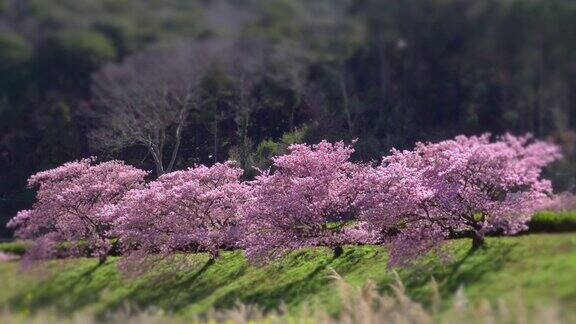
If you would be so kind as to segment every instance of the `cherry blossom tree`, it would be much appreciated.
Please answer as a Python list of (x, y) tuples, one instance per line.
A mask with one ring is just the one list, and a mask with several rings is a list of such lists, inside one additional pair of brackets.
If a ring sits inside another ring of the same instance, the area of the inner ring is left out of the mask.
[(251, 184), (251, 196), (244, 209), (243, 222), (246, 232), (245, 248), (247, 257), (252, 260), (258, 261), (281, 256), (288, 250), (309, 246), (327, 246), (333, 249), (336, 255), (342, 253), (342, 244), (371, 241), (372, 237), (364, 230), (365, 224), (353, 222), (357, 214), (354, 204), (357, 192), (352, 179), (362, 170), (363, 166), (350, 162), (350, 157), (354, 149), (341, 142), (333, 144), (323, 141), (315, 145), (296, 144), (289, 146), (289, 154), (273, 158), (273, 167), (276, 171), (260, 174)]
[(571, 192), (564, 192), (557, 194), (545, 205), (543, 209), (556, 212), (564, 212), (569, 211), (576, 210), (576, 195)]
[(360, 218), (380, 233), (382, 240), (391, 246), (390, 265), (403, 265), (423, 254), (438, 247), (447, 237), (468, 237), (472, 239), (474, 250), (483, 244), (485, 235), (490, 233), (515, 234), (527, 228), (527, 223), (533, 213), (545, 205), (552, 193), (551, 183), (541, 177), (542, 169), (561, 157), (559, 148), (555, 145), (526, 136), (518, 137), (506, 135), (491, 141), (489, 134), (479, 136), (459, 136), (454, 139), (435, 143), (418, 143), (413, 151), (393, 151), (391, 155), (385, 158), (380, 166), (363, 174), (360, 181), (365, 190), (356, 202), (360, 212)]
[(115, 234), (119, 237), (123, 251), (128, 254), (139, 256), (158, 253), (167, 255), (176, 252), (195, 252), (200, 251), (209, 252), (213, 258), (217, 257), (221, 248), (237, 247), (239, 238), (238, 217), (239, 206), (246, 200), (248, 193), (248, 186), (240, 181), (243, 171), (230, 162), (216, 164), (211, 167), (201, 165), (187, 170), (166, 173), (143, 188), (129, 192), (123, 201), (108, 212), (117, 217)]
[[(121, 199), (126, 192), (142, 186), (147, 172), (127, 165), (119, 161), (112, 161), (95, 164), (93, 158), (67, 163), (54, 169), (37, 173), (29, 178), (28, 183), (29, 187), (38, 187), (37, 200), (32, 209), (20, 211), (7, 225), (16, 229), (15, 235), (20, 238), (34, 240), (36, 245), (27, 252), (28, 259), (33, 260), (50, 258), (63, 253), (67, 256), (83, 254), (88, 250), (94, 255), (99, 257), (101, 264), (105, 261), (111, 246), (109, 239), (112, 221), (106, 211)], [(65, 244), (69, 246), (63, 252), (57, 244)]]

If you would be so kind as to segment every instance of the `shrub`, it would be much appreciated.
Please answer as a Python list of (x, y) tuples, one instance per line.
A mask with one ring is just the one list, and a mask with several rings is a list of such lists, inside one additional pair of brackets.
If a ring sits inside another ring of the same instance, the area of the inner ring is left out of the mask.
[(535, 214), (532, 218), (529, 223), (529, 228), (530, 232), (563, 232), (576, 231), (576, 211), (572, 210), (572, 211), (555, 212), (549, 211), (542, 211)]
[(21, 256), (25, 254), (26, 250), (30, 247), (31, 243), (26, 241), (11, 241), (13, 242), (8, 242), (0, 243), (0, 252), (8, 253), (9, 254)]

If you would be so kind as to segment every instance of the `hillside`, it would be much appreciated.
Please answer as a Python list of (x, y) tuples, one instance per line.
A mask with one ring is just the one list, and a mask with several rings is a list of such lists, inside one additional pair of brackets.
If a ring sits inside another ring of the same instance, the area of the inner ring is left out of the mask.
[[(249, 266), (240, 252), (226, 252), (218, 261), (210, 263), (207, 255), (179, 256), (179, 263), (169, 259), (156, 265), (155, 270), (134, 279), (123, 277), (117, 269), (117, 257), (98, 267), (95, 259), (84, 259), (52, 261), (41, 270), (22, 272), (18, 263), (13, 261), (0, 263), (0, 305), (25, 313), (48, 309), (67, 314), (81, 310), (103, 313), (129, 304), (144, 308), (154, 307), (184, 314), (197, 314), (212, 308), (225, 308), (233, 306), (237, 301), (275, 309), (283, 301), (292, 309), (307, 303), (320, 302), (333, 312), (337, 311), (338, 299), (335, 286), (328, 281), (328, 268), (333, 268), (350, 283), (359, 286), (368, 279), (374, 280), (382, 291), (393, 282), (394, 273), (386, 269), (386, 254), (380, 247), (364, 246), (360, 247), (347, 247), (341, 257), (335, 259), (327, 249), (311, 249), (294, 252), (280, 260), (264, 266)], [(412, 269), (398, 272), (410, 296), (426, 304), (431, 291), (430, 278), (434, 276), (444, 297), (452, 296), (462, 283), (470, 300), (474, 302), (482, 298), (513, 300), (520, 292), (528, 305), (560, 303), (568, 309), (576, 307), (576, 285), (573, 280), (576, 269), (576, 234), (532, 234), (523, 236), (488, 239), (486, 248), (469, 254), (469, 241), (456, 240), (449, 243), (450, 259), (442, 263), (435, 258), (428, 259)]]

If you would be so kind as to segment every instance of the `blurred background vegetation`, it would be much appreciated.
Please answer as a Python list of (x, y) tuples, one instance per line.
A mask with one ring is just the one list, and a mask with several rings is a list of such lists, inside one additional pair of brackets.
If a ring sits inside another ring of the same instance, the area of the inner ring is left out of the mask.
[(239, 160), (249, 176), (255, 174), (252, 165), (266, 169), (268, 158), (284, 151), (289, 144), (297, 142), (314, 142), (322, 139), (351, 141), (356, 138), (357, 160), (377, 160), (391, 148), (409, 148), (415, 141), (438, 140), (460, 134), (530, 132), (539, 137), (553, 139), (565, 147), (566, 161), (550, 172), (558, 190), (575, 190), (576, 178), (575, 148), (576, 138), (576, 0), (556, 0), (304, 0), (0, 0), (0, 237), (10, 235), (2, 226), (16, 211), (30, 206), (34, 196), (25, 186), (28, 175), (74, 159), (94, 155), (107, 159), (120, 158), (147, 170), (154, 170), (154, 162), (144, 149), (132, 147), (114, 151), (95, 149), (88, 136), (93, 126), (86, 113), (92, 106), (91, 76), (108, 63), (117, 62), (156, 43), (180, 40), (231, 39), (251, 38), (279, 46), (284, 65), (284, 78), (261, 78), (249, 93), (251, 108), (246, 111), (229, 102), (230, 89), (227, 77), (214, 73), (202, 86), (211, 99), (187, 116), (175, 168), (183, 168), (196, 163), (208, 164), (232, 158)]

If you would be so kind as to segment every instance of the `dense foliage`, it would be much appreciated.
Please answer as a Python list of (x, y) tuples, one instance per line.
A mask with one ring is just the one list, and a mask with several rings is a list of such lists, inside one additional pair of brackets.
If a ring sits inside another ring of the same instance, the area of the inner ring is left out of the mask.
[(324, 141), (314, 145), (296, 144), (289, 146), (287, 154), (273, 158), (272, 167), (248, 183), (241, 181), (243, 170), (228, 162), (207, 167), (203, 165), (164, 174), (143, 187), (142, 183), (145, 172), (115, 161), (91, 165), (91, 159), (68, 163), (55, 169), (39, 173), (30, 178), (30, 185), (39, 185), (38, 201), (32, 209), (20, 212), (10, 223), (20, 237), (37, 240), (32, 258), (48, 258), (56, 243), (74, 244), (79, 243), (104, 259), (110, 248), (110, 239), (117, 238), (124, 254), (138, 258), (149, 255), (168, 255), (177, 252), (208, 251), (214, 259), (222, 248), (243, 248), (251, 261), (267, 261), (294, 249), (312, 246), (325, 246), (333, 249), (336, 257), (342, 254), (342, 245), (374, 243), (390, 246), (389, 266), (403, 265), (440, 247), (444, 240), (456, 237), (472, 237), (473, 248), (480, 247), (488, 233), (515, 234), (527, 228), (527, 223), (535, 212), (551, 205), (552, 189), (550, 181), (542, 179), (542, 169), (562, 157), (556, 145), (527, 136), (521, 137), (506, 135), (491, 141), (489, 135), (468, 137), (462, 136), (437, 143), (418, 143), (412, 151), (392, 151), (378, 167), (349, 161), (354, 149), (340, 142), (334, 144)]
[[(37, 201), (31, 210), (20, 211), (7, 225), (16, 229), (16, 237), (35, 240), (35, 246), (27, 251), (27, 256), (31, 259), (44, 259), (60, 255), (64, 252), (68, 255), (82, 255), (88, 253), (99, 256), (103, 261), (111, 248), (110, 241), (113, 220), (107, 211), (122, 199), (124, 194), (143, 185), (146, 172), (117, 161), (94, 164), (92, 159), (86, 159), (68, 163), (54, 169), (37, 173), (29, 178), (29, 186), (38, 187)], [(59, 249), (58, 242), (68, 244), (65, 249)]]
[(350, 226), (349, 222), (357, 219), (357, 212), (354, 203), (358, 194), (358, 190), (353, 179), (363, 170), (363, 166), (352, 163), (350, 159), (353, 149), (341, 142), (333, 144), (324, 141), (318, 144), (310, 146), (300, 144), (290, 145), (288, 154), (273, 158), (274, 173), (265, 173), (259, 176), (251, 184), (252, 188), (251, 197), (244, 209), (244, 223), (247, 230), (246, 247), (247, 256), (252, 259), (276, 257), (289, 250), (305, 246), (327, 246), (335, 249), (336, 254), (340, 253), (342, 245), (370, 240), (369, 235), (362, 230), (363, 224), (357, 224)]
[(491, 143), (488, 135), (467, 137), (459, 136), (454, 139), (431, 144), (419, 143), (413, 151), (393, 151), (391, 155), (383, 159), (382, 165), (366, 175), (364, 186), (366, 191), (359, 205), (361, 209), (361, 219), (383, 233), (385, 241), (389, 241), (392, 246), (390, 264), (401, 264), (421, 255), (432, 248), (439, 247), (442, 241), (450, 237), (469, 237), (473, 239), (473, 247), (477, 248), (483, 243), (485, 234), (499, 232), (508, 235), (527, 229), (527, 223), (536, 210), (545, 207), (552, 195), (552, 187), (550, 181), (542, 179), (541, 174), (543, 168), (561, 157), (558, 147), (542, 141), (534, 141), (530, 136), (518, 137), (506, 135)]
[(217, 163), (211, 167), (199, 166), (183, 171), (177, 171), (165, 174), (143, 188), (130, 191), (123, 200), (111, 212), (116, 220), (114, 233), (118, 236), (124, 252), (128, 254), (144, 255), (155, 253), (169, 254), (178, 251), (190, 252), (205, 251), (216, 257), (220, 248), (234, 248), (239, 246), (239, 209), (248, 197), (248, 187), (239, 180), (243, 171), (228, 162), (223, 164)]

